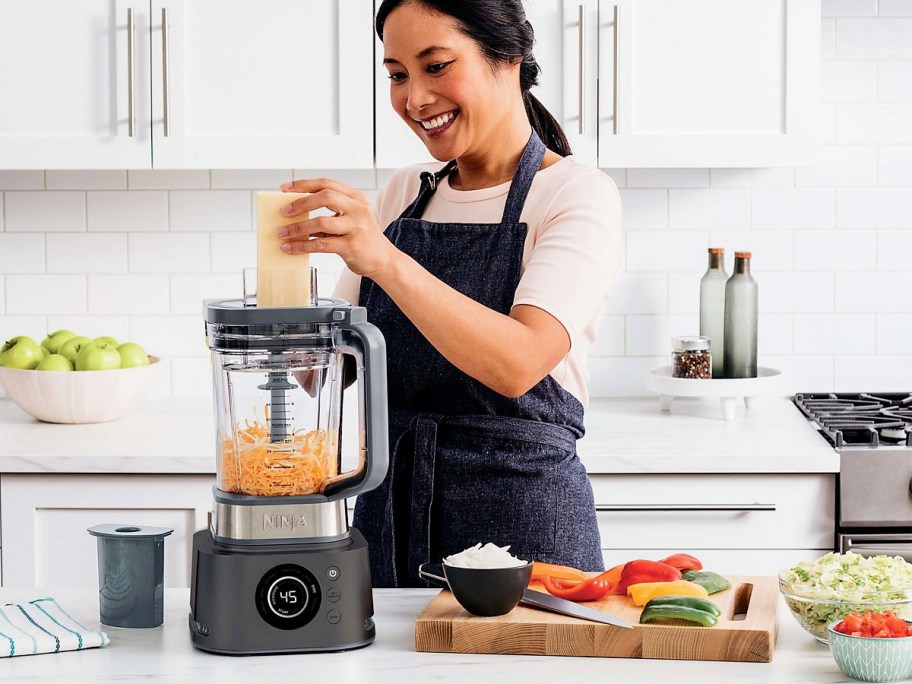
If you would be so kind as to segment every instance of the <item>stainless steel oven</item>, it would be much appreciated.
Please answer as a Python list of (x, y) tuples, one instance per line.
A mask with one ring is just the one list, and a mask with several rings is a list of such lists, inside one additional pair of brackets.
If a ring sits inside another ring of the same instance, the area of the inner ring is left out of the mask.
[(796, 406), (815, 424), (822, 436), (830, 442), (841, 456), (837, 490), (835, 548), (841, 552), (852, 551), (866, 555), (900, 555), (912, 563), (912, 393), (835, 394), (797, 394), (794, 399)]

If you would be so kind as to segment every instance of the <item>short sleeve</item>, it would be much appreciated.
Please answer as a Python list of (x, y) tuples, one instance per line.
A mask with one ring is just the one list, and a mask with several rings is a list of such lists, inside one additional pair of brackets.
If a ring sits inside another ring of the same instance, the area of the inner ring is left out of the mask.
[(622, 211), (619, 193), (612, 179), (603, 173), (594, 169), (585, 174), (573, 177), (557, 190), (536, 237), (516, 291), (513, 304), (535, 306), (554, 316), (568, 332), (572, 345), (576, 343), (581, 333), (598, 322), (594, 321), (601, 313), (619, 272), (622, 240)]

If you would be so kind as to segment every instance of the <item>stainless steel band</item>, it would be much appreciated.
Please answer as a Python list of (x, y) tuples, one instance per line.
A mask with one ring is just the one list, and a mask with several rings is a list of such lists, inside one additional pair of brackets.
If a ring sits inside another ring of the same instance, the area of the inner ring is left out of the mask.
[(329, 502), (307, 504), (280, 504), (250, 505), (214, 500), (211, 524), (211, 533), (216, 540), (228, 543), (253, 544), (264, 542), (274, 543), (308, 541), (313, 542), (332, 541), (346, 538), (349, 534), (349, 527), (345, 499)]

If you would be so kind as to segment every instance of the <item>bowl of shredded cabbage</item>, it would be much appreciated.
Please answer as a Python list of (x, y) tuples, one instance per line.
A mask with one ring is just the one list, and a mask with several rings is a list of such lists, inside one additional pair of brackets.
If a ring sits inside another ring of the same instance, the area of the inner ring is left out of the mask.
[(828, 553), (814, 561), (803, 561), (792, 567), (781, 571), (779, 575), (779, 587), (787, 606), (800, 625), (822, 643), (829, 643), (827, 625), (853, 612), (884, 612), (888, 610), (905, 619), (912, 619), (912, 565), (899, 555), (894, 557), (883, 555), (867, 557), (851, 552), (843, 554)]

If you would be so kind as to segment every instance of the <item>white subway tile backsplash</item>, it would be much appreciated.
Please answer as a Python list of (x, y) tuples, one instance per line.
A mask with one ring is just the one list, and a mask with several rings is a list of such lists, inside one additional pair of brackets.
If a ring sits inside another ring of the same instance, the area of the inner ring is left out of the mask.
[(834, 224), (834, 189), (769, 189), (761, 188), (752, 191), (752, 227), (763, 229), (797, 229), (832, 228)]
[(7, 190), (41, 190), (45, 189), (45, 172), (28, 170), (24, 171), (10, 170), (0, 170), (0, 191)]
[[(39, 343), (49, 331), (47, 324), (47, 318), (43, 315), (8, 315), (0, 315), (0, 345), (11, 338), (16, 336), (23, 335), (30, 337)], [(2, 385), (0, 385), (0, 390), (2, 390)]]
[(735, 251), (752, 251), (751, 270), (755, 276), (770, 271), (791, 271), (793, 267), (793, 237), (796, 231), (786, 230), (745, 231), (738, 230), (734, 231), (711, 231), (709, 240), (712, 247), (724, 247), (726, 270), (729, 275), (733, 272), (734, 256)]
[(865, 18), (853, 19), (849, 18), (838, 20), (837, 31), (837, 56), (842, 59), (906, 59), (912, 57), (912, 19), (890, 18)]
[(702, 274), (693, 272), (689, 273), (667, 273), (667, 312), (674, 314), (687, 314), (699, 312), (699, 291)]
[(256, 234), (252, 232), (245, 233), (211, 233), (210, 238), (211, 260), (211, 272), (216, 273), (229, 273), (236, 274), (240, 279), (242, 268), (256, 267)]
[[(830, 18), (823, 18), (821, 22), (821, 59), (831, 59), (836, 57), (836, 19)], [(849, 2), (854, 2), (854, 0), (846, 0)]]
[(877, 99), (877, 61), (824, 60), (821, 64), (820, 77), (821, 101), (855, 102), (860, 101), (871, 101)]
[(211, 170), (211, 188), (216, 189), (261, 190), (278, 191), (280, 185), (293, 180), (293, 170)]
[(22, 231), (43, 232), (60, 231), (86, 231), (86, 215), (85, 192), (58, 191), (39, 192), (35, 191), (13, 191), (5, 193), (5, 232)]
[(123, 170), (47, 170), (46, 175), (46, 186), (48, 190), (110, 190), (127, 189), (127, 172)]
[(709, 169), (676, 168), (672, 169), (637, 169), (627, 169), (627, 185), (631, 188), (682, 188), (709, 187)]
[(166, 233), (137, 233), (129, 235), (129, 261), (131, 273), (185, 273), (208, 272), (210, 267), (210, 237), (208, 233), (192, 234)]
[(91, 339), (102, 336), (111, 336), (121, 343), (132, 340), (129, 333), (129, 318), (125, 316), (64, 315), (52, 315), (47, 317), (47, 331), (53, 331), (67, 329)]
[(855, 271), (876, 270), (877, 236), (874, 231), (841, 231), (796, 231), (794, 238), (795, 264), (795, 271)]
[(833, 357), (826, 355), (764, 355), (761, 349), (759, 353), (758, 362), (760, 366), (778, 369), (783, 373), (781, 387), (782, 394), (794, 394), (799, 392), (814, 393), (833, 392), (834, 382)]
[(864, 312), (889, 313), (912, 312), (912, 272), (907, 272), (857, 273), (835, 273), (835, 310), (839, 312)]
[(834, 311), (833, 273), (790, 273), (769, 272), (762, 275), (762, 279), (758, 279), (758, 308), (761, 313), (818, 313)]
[(878, 96), (880, 101), (912, 101), (912, 60), (904, 61), (885, 61), (879, 63)]
[(603, 168), (602, 171), (612, 178), (618, 188), (627, 188), (626, 169), (607, 169)]
[(820, 144), (836, 144), (836, 103), (820, 103), (819, 107), (818, 128), (818, 139)]
[(877, 271), (909, 271), (912, 267), (912, 230), (898, 231), (885, 230), (877, 232)]
[(751, 195), (749, 189), (670, 189), (669, 194), (669, 228), (674, 229), (698, 230), (727, 229), (746, 229), (750, 227), (750, 209)]
[(116, 232), (131, 231), (168, 231), (167, 193), (156, 191), (91, 191), (87, 192), (88, 231)]
[(790, 187), (794, 185), (794, 168), (769, 168), (757, 169), (734, 168), (730, 169), (711, 169), (711, 188), (751, 188), (774, 187)]
[(836, 190), (836, 228), (844, 228), (899, 229), (912, 227), (912, 188), (868, 188), (850, 189), (846, 188)]
[(5, 314), (5, 278), (0, 276), (0, 318)]
[(100, 273), (126, 273), (128, 269), (127, 250), (127, 238), (125, 234), (111, 233), (102, 234), (80, 233), (47, 234), (46, 241), (47, 272), (52, 273), (70, 273), (77, 274)]
[(171, 361), (170, 366), (172, 393), (173, 397), (194, 397), (211, 399), (212, 393), (212, 385), (211, 366), (208, 357), (200, 358), (174, 357)]
[(85, 275), (6, 275), (7, 314), (30, 315), (40, 312), (42, 314), (83, 314), (87, 312), (86, 279)]
[(912, 17), (912, 2), (909, 0), (879, 0), (878, 14), (883, 17), (895, 16), (898, 17)]
[(836, 141), (840, 144), (912, 144), (912, 126), (908, 125), (912, 117), (912, 103), (841, 103), (836, 105)]
[(251, 192), (245, 191), (213, 190), (215, 191), (176, 191), (170, 193), (170, 223), (172, 231), (247, 231), (251, 229)]
[(643, 314), (666, 313), (667, 309), (667, 276), (663, 273), (637, 273), (621, 272), (613, 292), (606, 305), (606, 314)]
[(877, 16), (877, 0), (823, 0), (821, 6), (821, 13), (823, 17), (844, 17)]
[(794, 319), (794, 351), (798, 354), (874, 354), (876, 323), (874, 314), (832, 314), (795, 314)]
[(0, 233), (0, 273), (29, 273), (36, 274), (45, 272), (45, 237), (40, 234), (18, 233)]
[(876, 314), (876, 353), (881, 354), (912, 354), (912, 313), (904, 314)]
[(877, 156), (878, 149), (874, 146), (845, 146), (821, 145), (819, 149), (819, 159), (816, 167), (805, 167), (796, 169), (796, 187), (842, 187), (873, 186), (877, 185), (877, 173), (878, 169)]
[(636, 356), (613, 356), (609, 357), (589, 357), (587, 368), (590, 375), (588, 386), (591, 398), (610, 396), (647, 397), (655, 397), (656, 412), (660, 409), (658, 396), (647, 390), (645, 384), (648, 373), (655, 368), (668, 365), (669, 361), (666, 356), (640, 357)]
[(168, 275), (91, 275), (88, 277), (89, 313), (96, 315), (120, 315), (165, 314), (169, 313), (170, 289)]
[(3, 194), (4, 193), (0, 192), (0, 231), (4, 231), (4, 205)]
[(908, 392), (912, 384), (912, 355), (885, 355), (881, 356), (835, 356), (835, 373), (834, 392)]
[(631, 231), (626, 234), (626, 271), (631, 272), (669, 272), (704, 271), (706, 267), (706, 249), (709, 245), (709, 233), (705, 231)]
[(758, 355), (779, 354), (791, 354), (794, 350), (794, 316), (790, 314), (780, 314), (771, 313), (758, 315)]
[(598, 339), (590, 346), (589, 351), (590, 356), (623, 356), (625, 352), (625, 325), (626, 317), (619, 315), (605, 315), (601, 322), (598, 333)]
[(166, 190), (189, 189), (205, 189), (210, 187), (210, 172), (206, 170), (130, 170), (128, 174), (128, 182), (130, 190)]
[(242, 298), (243, 294), (243, 286), (241, 272), (235, 274), (210, 274), (172, 275), (170, 279), (170, 311), (172, 315), (196, 315), (202, 322), (202, 301), (208, 299)]
[(623, 222), (625, 231), (638, 230), (663, 230), (668, 228), (668, 190), (625, 190), (621, 189), (620, 193), (623, 210)]
[(670, 358), (672, 337), (699, 335), (699, 314), (667, 314), (646, 316), (636, 315), (627, 316), (625, 343), (626, 356), (665, 356)]
[(208, 353), (201, 314), (193, 315), (148, 316), (130, 316), (130, 329), (133, 340), (141, 344), (148, 353), (162, 357), (205, 357), (208, 361)]
[(296, 169), (293, 173), (293, 180), (321, 178), (331, 179), (352, 187), (359, 189), (368, 189), (376, 187), (376, 172), (372, 169), (354, 169), (350, 170), (336, 169), (327, 170), (315, 169)]
[(912, 186), (912, 145), (903, 145), (889, 146), (885, 145), (879, 148), (879, 176), (881, 185), (905, 185)]

